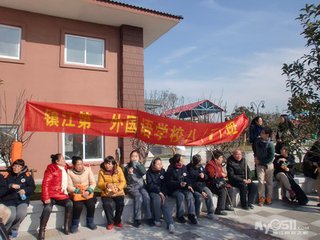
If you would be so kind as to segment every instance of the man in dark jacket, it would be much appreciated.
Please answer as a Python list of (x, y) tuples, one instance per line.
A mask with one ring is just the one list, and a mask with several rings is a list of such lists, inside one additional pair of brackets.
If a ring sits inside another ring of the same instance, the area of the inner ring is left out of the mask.
[(240, 199), (241, 207), (246, 210), (253, 209), (253, 203), (256, 198), (257, 188), (256, 184), (251, 181), (250, 176), (250, 169), (247, 165), (246, 161), (243, 157), (240, 149), (237, 149), (233, 151), (233, 153), (227, 160), (227, 170), (229, 182), (233, 187), (239, 188), (240, 195)]

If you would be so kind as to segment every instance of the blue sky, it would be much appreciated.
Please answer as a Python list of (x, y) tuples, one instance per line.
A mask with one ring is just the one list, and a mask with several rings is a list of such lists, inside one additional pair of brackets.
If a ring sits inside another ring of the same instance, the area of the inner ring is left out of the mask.
[(287, 107), (287, 100), (290, 95), (285, 86), (285, 76), (281, 76), (283, 63), (291, 63), (309, 51), (305, 47), (306, 42), (301, 34), (302, 28), (299, 21), (295, 19), (306, 3), (317, 3), (317, 1), (287, 0), (270, 0), (266, 1), (250, 0), (129, 0), (123, 2), (160, 11), (183, 16), (183, 20), (166, 34), (145, 49), (145, 87), (147, 91), (154, 90), (168, 90), (184, 97), (186, 103), (204, 99), (208, 99), (224, 107), (226, 104), (226, 110), (230, 114), (236, 106), (249, 106), (252, 101), (258, 103), (264, 99), (266, 108), (259, 111), (266, 112), (284, 112)]

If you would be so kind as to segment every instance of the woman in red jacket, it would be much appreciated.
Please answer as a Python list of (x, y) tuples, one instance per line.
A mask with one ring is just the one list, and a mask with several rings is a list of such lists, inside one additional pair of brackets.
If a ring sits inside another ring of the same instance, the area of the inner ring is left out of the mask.
[(57, 204), (58, 205), (65, 207), (64, 232), (65, 234), (69, 234), (70, 228), (70, 224), (72, 216), (72, 210), (73, 206), (72, 202), (69, 198), (67, 191), (68, 181), (68, 176), (66, 170), (66, 163), (62, 153), (52, 154), (51, 159), (52, 163), (48, 165), (45, 171), (44, 176), (42, 183), (42, 191), (41, 198), (43, 202), (44, 206), (40, 220), (40, 226), (39, 235), (38, 239), (45, 239), (45, 229), (51, 213), (53, 205)]
[(205, 169), (208, 174), (207, 186), (212, 192), (218, 196), (217, 206), (214, 214), (221, 215), (228, 215), (224, 210), (233, 211), (233, 208), (231, 204), (232, 189), (230, 187), (227, 183), (227, 174), (222, 165), (224, 157), (222, 152), (218, 150), (213, 151), (213, 155), (211, 160), (206, 163)]

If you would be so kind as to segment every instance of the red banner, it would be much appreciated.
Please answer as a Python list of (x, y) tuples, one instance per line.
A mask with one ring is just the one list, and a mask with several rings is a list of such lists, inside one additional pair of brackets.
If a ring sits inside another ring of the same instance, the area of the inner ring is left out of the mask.
[(137, 138), (148, 143), (163, 145), (170, 145), (193, 146), (209, 145), (232, 141), (238, 138), (248, 124), (248, 118), (243, 114), (229, 121), (221, 123), (197, 123), (171, 119), (150, 114), (139, 110), (81, 105), (51, 103), (31, 102), (27, 102), (25, 114), (25, 131), (56, 132), (61, 132), (77, 134), (98, 135), (124, 137)]

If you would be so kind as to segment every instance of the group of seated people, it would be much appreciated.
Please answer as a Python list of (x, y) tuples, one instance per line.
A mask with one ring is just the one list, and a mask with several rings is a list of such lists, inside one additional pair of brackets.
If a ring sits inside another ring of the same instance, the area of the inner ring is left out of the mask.
[[(149, 226), (161, 226), (161, 215), (170, 234), (175, 232), (172, 210), (168, 204), (168, 197), (174, 198), (176, 202), (176, 222), (198, 224), (198, 220), (201, 210), (201, 203), (204, 199), (208, 219), (213, 219), (215, 215), (227, 215), (227, 211), (233, 211), (232, 200), (232, 187), (238, 188), (240, 193), (240, 200), (241, 208), (245, 210), (253, 209), (257, 194), (257, 185), (252, 181), (249, 167), (240, 149), (235, 149), (227, 160), (226, 168), (223, 164), (224, 156), (222, 151), (217, 150), (213, 151), (211, 159), (206, 162), (200, 155), (194, 155), (186, 166), (182, 155), (176, 154), (169, 159), (170, 164), (166, 171), (163, 167), (160, 157), (153, 159), (147, 171), (141, 159), (139, 153), (136, 149), (130, 153), (130, 160), (125, 167), (121, 168), (113, 156), (106, 157), (100, 166), (97, 183), (90, 167), (85, 166), (81, 157), (76, 156), (72, 157), (72, 168), (67, 165), (63, 155), (59, 153), (51, 155), (51, 164), (48, 165), (43, 177), (41, 197), (44, 207), (40, 219), (40, 225), (38, 239), (45, 239), (45, 230), (53, 205), (59, 205), (65, 207), (64, 227), (64, 234), (74, 233), (78, 231), (81, 213), (84, 205), (87, 209), (86, 218), (86, 226), (93, 230), (97, 228), (94, 222), (96, 199), (94, 192), (96, 185), (101, 193), (101, 200), (107, 223), (106, 228), (111, 231), (114, 227), (122, 228), (122, 214), (124, 207), (124, 198), (126, 193), (133, 198), (134, 206), (134, 219), (133, 226), (140, 227), (143, 218)], [(2, 219), (6, 229), (12, 238), (17, 237), (20, 224), (27, 214), (27, 209), (30, 199), (30, 195), (35, 191), (35, 185), (32, 177), (24, 161), (20, 159), (13, 162), (4, 175), (0, 175), (0, 204)], [(281, 183), (283, 201), (290, 201), (286, 196), (287, 191), (292, 201), (295, 197), (295, 192), (291, 189), (290, 180), (292, 162), (285, 147), (281, 150), (281, 154), (274, 159), (275, 177)], [(217, 205), (215, 209), (212, 198), (213, 193), (218, 196)]]

